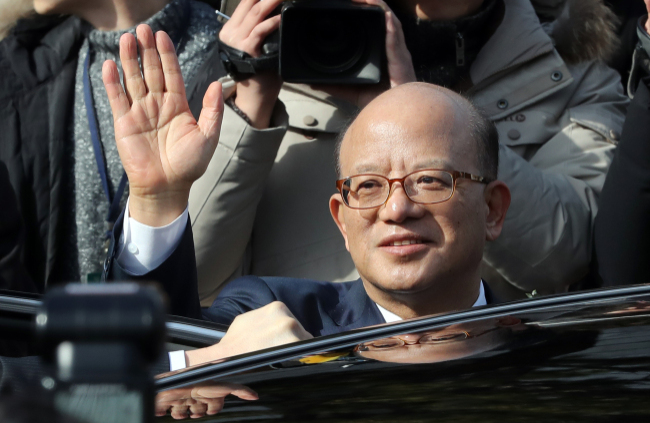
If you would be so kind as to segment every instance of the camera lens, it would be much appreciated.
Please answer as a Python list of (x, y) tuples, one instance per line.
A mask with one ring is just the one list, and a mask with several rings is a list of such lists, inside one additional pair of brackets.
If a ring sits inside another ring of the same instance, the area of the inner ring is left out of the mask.
[(360, 62), (366, 52), (367, 36), (364, 30), (364, 25), (360, 25), (359, 21), (355, 21), (330, 11), (320, 11), (318, 15), (311, 16), (303, 21), (302, 29), (300, 33), (302, 37), (297, 46), (300, 57), (310, 67), (320, 72), (334, 74), (344, 72), (350, 69)]

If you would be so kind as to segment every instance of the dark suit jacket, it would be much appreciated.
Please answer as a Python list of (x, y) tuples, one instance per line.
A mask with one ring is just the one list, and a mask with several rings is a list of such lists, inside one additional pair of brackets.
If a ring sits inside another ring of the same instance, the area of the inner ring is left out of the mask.
[[(204, 319), (229, 325), (237, 315), (259, 308), (275, 301), (283, 302), (308, 332), (315, 336), (322, 336), (368, 326), (386, 323), (376, 304), (368, 296), (360, 279), (352, 282), (336, 283), (281, 277), (264, 277), (246, 276), (230, 282), (221, 292), (210, 308), (203, 312)], [(484, 283), (486, 299), (488, 304), (496, 302), (490, 288)]]
[[(203, 319), (229, 325), (237, 315), (259, 308), (275, 301), (283, 302), (307, 331), (314, 336), (320, 336), (377, 324), (386, 323), (376, 305), (368, 296), (360, 280), (342, 283), (335, 283), (283, 277), (265, 277), (245, 276), (229, 283), (221, 292), (211, 307), (203, 311)], [(197, 277), (191, 226), (189, 221), (179, 244), (170, 257), (159, 267), (146, 275), (135, 277), (126, 272), (116, 261), (116, 242), (114, 238), (110, 246), (105, 266), (105, 279), (110, 280), (128, 280), (157, 281), (169, 297), (170, 313), (195, 318), (202, 318), (198, 298)], [(114, 232), (118, 237), (122, 232), (123, 219), (121, 215), (116, 224)], [(496, 302), (488, 286), (484, 284), (488, 303)]]
[(605, 286), (622, 285), (650, 282), (650, 267), (648, 263), (650, 250), (650, 76), (641, 79), (632, 102), (629, 106), (620, 142), (609, 170), (601, 195), (598, 214), (595, 221), (594, 238), (599, 273)]

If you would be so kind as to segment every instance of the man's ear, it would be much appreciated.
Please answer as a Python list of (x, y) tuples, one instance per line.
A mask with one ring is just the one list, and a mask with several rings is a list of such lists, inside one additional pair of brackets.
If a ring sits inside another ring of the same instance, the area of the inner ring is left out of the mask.
[(486, 240), (491, 241), (496, 240), (501, 233), (506, 214), (511, 202), (511, 194), (507, 185), (503, 182), (498, 180), (488, 184), (485, 190), (485, 199), (487, 207), (486, 226)]
[(349, 248), (347, 232), (343, 208), (344, 210), (345, 206), (341, 197), (340, 193), (335, 193), (330, 198), (329, 205), (331, 214), (345, 241), (346, 248), (349, 252)]

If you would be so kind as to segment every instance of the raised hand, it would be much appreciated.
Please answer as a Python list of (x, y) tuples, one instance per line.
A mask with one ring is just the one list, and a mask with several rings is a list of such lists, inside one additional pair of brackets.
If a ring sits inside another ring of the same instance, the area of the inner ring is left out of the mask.
[[(118, 151), (129, 180), (130, 200), (129, 210), (132, 217), (142, 223), (152, 226), (164, 226), (178, 217), (186, 208), (191, 184), (204, 173), (218, 143), (223, 111), (223, 102), (220, 82), (215, 82), (210, 85), (203, 99), (203, 108), (197, 123), (188, 106), (183, 79), (173, 43), (167, 34), (161, 31), (154, 35), (148, 25), (140, 25), (137, 29), (137, 42), (132, 34), (124, 34), (120, 40), (120, 57), (123, 69), (125, 91), (120, 83), (116, 63), (110, 60), (105, 62), (103, 68), (103, 78), (114, 118), (115, 135)], [(138, 49), (140, 53), (142, 68), (138, 62)]]
[(258, 396), (253, 390), (243, 385), (220, 382), (216, 383), (210, 382), (187, 388), (172, 389), (158, 393), (155, 402), (155, 410), (156, 416), (164, 416), (169, 411), (172, 418), (179, 420), (189, 418), (200, 418), (206, 415), (212, 415), (216, 414), (223, 409), (225, 398), (229, 395), (233, 395), (245, 400), (257, 400)]
[[(650, 19), (648, 19), (647, 21), (646, 19), (645, 29), (648, 34), (650, 34)], [(647, 13), (649, 13), (650, 15), (650, 0), (644, 0), (646, 7)]]

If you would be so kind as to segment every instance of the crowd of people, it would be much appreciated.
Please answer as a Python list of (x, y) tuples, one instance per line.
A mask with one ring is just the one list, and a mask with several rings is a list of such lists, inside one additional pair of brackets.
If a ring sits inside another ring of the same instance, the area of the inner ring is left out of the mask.
[[(647, 191), (650, 157), (646, 141), (650, 100), (650, 30), (636, 14), (646, 10), (640, 0), (614, 10), (602, 0), (351, 0), (383, 9), (386, 22), (386, 65), (382, 82), (376, 85), (318, 86), (284, 83), (273, 70), (244, 76), (228, 74), (220, 50), (221, 44), (259, 58), (264, 40), (280, 27), (280, 16), (272, 13), (282, 0), (241, 0), (223, 25), (210, 5), (192, 0), (116, 0), (76, 1), (34, 0), (35, 14), (19, 21), (0, 43), (0, 188), (5, 205), (0, 210), (0, 289), (42, 293), (49, 287), (71, 281), (154, 280), (168, 293), (170, 313), (231, 325), (222, 342), (205, 349), (170, 353), (161, 368), (174, 370), (202, 362), (293, 341), (376, 324), (573, 289), (647, 282), (645, 260), (650, 210)], [(632, 84), (621, 81), (633, 63)], [(629, 21), (642, 42), (629, 38)]]

